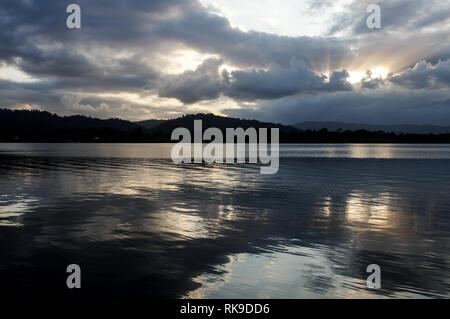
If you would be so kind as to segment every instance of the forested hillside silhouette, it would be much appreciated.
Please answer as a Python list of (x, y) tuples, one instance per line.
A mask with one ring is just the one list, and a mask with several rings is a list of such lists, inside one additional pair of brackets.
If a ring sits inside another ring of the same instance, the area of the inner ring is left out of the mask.
[(251, 127), (258, 128), (280, 128), (280, 143), (450, 143), (450, 134), (405, 134), (379, 131), (375, 132), (364, 130), (329, 131), (325, 129), (313, 130), (301, 130), (294, 127), (280, 124), (259, 122), (261, 121), (217, 116), (213, 114), (192, 114), (169, 120), (158, 120), (154, 119), (140, 122), (133, 122), (116, 118), (102, 120), (81, 115), (69, 116), (60, 116), (43, 111), (37, 111), (0, 109), (0, 142), (171, 142), (171, 133), (175, 128), (184, 127), (190, 130), (193, 135), (194, 119), (202, 120), (203, 130), (213, 126), (222, 130), (225, 137), (225, 129), (241, 127), (245, 129)]

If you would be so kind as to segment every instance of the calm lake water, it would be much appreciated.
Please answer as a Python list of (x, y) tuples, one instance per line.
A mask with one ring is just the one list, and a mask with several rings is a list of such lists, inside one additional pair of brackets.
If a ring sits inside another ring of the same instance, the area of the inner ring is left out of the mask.
[[(91, 297), (158, 298), (418, 298), (450, 297), (450, 145), (280, 145), (280, 171), (274, 175), (260, 175), (260, 166), (253, 164), (227, 165), (175, 164), (169, 159), (171, 144), (0, 144), (0, 288), (10, 296), (62, 296), (75, 294)], [(82, 288), (76, 291), (66, 289), (66, 266), (77, 263), (82, 268)], [(381, 290), (366, 288), (366, 266), (377, 263), (381, 268)]]

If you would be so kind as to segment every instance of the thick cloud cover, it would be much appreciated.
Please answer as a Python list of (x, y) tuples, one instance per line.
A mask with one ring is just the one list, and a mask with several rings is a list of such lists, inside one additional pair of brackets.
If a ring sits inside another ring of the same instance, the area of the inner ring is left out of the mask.
[[(255, 31), (246, 32), (232, 26), (227, 18), (219, 15), (196, 0), (117, 0), (77, 0), (82, 9), (82, 29), (72, 30), (66, 28), (66, 3), (52, 0), (1, 0), (0, 8), (0, 107), (30, 106), (62, 114), (80, 113), (102, 117), (116, 116), (131, 119), (142, 119), (154, 117), (171, 117), (195, 111), (220, 111), (216, 106), (225, 103), (239, 107), (232, 110), (226, 108), (221, 112), (233, 115), (288, 122), (294, 119), (358, 121), (374, 121), (415, 122), (421, 119), (427, 123), (441, 123), (449, 105), (448, 90), (450, 83), (450, 33), (449, 27), (450, 7), (448, 1), (427, 0), (395, 0), (378, 2), (382, 9), (382, 30), (371, 30), (366, 27), (366, 6), (373, 1), (349, 1), (328, 24), (330, 32), (321, 37), (291, 37)], [(318, 15), (341, 1), (309, 1), (307, 12)], [(393, 73), (382, 79), (369, 70), (382, 65)], [(349, 82), (353, 70), (368, 71), (359, 83)], [(28, 77), (30, 81), (21, 81), (20, 77), (2, 76), (8, 68)]]
[(226, 95), (234, 98), (246, 100), (265, 99), (273, 99), (303, 93), (307, 93), (337, 91), (342, 90), (346, 91), (352, 89), (351, 85), (346, 81), (348, 75), (347, 71), (333, 72), (329, 79), (323, 75), (319, 75), (314, 72), (304, 63), (293, 59), (288, 68), (283, 68), (278, 65), (273, 65), (267, 70), (239, 71), (235, 71), (230, 74), (226, 74), (229, 84), (225, 92)]
[(293, 124), (304, 121), (335, 121), (374, 124), (418, 124), (431, 123), (445, 126), (449, 124), (450, 112), (450, 94), (445, 90), (418, 91), (402, 90), (373, 90), (366, 92), (360, 92), (338, 93), (318, 95), (308, 95), (300, 97), (294, 96), (271, 101), (264, 101), (256, 108), (231, 109), (224, 111), (231, 116), (257, 118), (263, 120)]
[(187, 71), (179, 75), (168, 76), (161, 81), (161, 85), (159, 88), (159, 95), (162, 97), (171, 97), (176, 98), (185, 103), (193, 103), (198, 101), (216, 99), (219, 97), (222, 90), (222, 81), (218, 73), (219, 66), (222, 65), (222, 61), (214, 58), (205, 61), (194, 71)]
[(450, 60), (446, 60), (448, 61), (438, 63), (434, 66), (424, 61), (416, 64), (413, 68), (409, 68), (399, 75), (393, 75), (388, 79), (392, 82), (402, 86), (408, 87), (414, 89), (419, 89), (437, 87), (441, 87), (445, 88), (450, 86)]
[(221, 73), (218, 68), (224, 63), (221, 59), (208, 59), (194, 71), (187, 71), (179, 75), (172, 75), (163, 79), (158, 91), (161, 97), (171, 97), (176, 98), (185, 103), (191, 103), (218, 98), (221, 93), (228, 97), (240, 100), (276, 99), (281, 97), (304, 93), (312, 93), (353, 90), (351, 84), (347, 81), (348, 71), (336, 71), (332, 73), (329, 79), (324, 75), (319, 75), (312, 71), (304, 62), (300, 62), (295, 59), (291, 60), (289, 67), (284, 68), (274, 63), (266, 70), (262, 69), (246, 71), (235, 71), (229, 72), (224, 69)]

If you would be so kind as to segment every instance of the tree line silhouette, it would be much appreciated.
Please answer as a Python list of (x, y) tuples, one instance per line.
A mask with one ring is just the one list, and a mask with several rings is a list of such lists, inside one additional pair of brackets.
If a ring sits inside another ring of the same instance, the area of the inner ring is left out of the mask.
[(171, 142), (171, 133), (175, 128), (184, 127), (190, 130), (193, 135), (194, 119), (202, 120), (203, 130), (213, 126), (222, 130), (225, 136), (225, 128), (280, 128), (280, 143), (450, 143), (450, 134), (407, 134), (379, 131), (375, 132), (364, 130), (329, 131), (325, 129), (315, 130), (301, 130), (291, 126), (273, 123), (267, 123), (259, 121), (224, 117), (211, 114), (191, 114), (169, 120), (151, 120), (139, 122), (133, 122), (115, 118), (103, 120), (80, 115), (70, 116), (60, 116), (43, 111), (35, 110), (18, 110), (0, 109), (0, 142), (139, 142)]

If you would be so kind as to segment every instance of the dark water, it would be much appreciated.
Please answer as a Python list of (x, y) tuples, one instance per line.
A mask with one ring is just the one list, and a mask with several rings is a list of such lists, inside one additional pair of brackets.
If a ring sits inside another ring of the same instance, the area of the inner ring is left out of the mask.
[[(450, 297), (450, 262), (450, 145), (281, 145), (280, 171), (275, 175), (260, 175), (259, 165), (174, 165), (168, 157), (170, 145), (136, 144), (0, 144), (0, 288), (12, 296), (62, 296), (76, 293), (81, 296), (144, 298), (160, 297), (255, 298), (387, 298)], [(75, 292), (66, 288), (66, 266), (77, 263), (82, 268), (82, 288)], [(380, 290), (366, 288), (366, 266), (377, 263), (382, 268)]]

